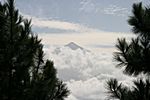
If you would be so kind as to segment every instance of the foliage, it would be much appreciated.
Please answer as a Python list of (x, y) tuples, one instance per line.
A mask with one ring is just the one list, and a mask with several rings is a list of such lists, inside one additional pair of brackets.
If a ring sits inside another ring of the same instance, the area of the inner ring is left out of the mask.
[(133, 82), (134, 84), (134, 86), (130, 87), (130, 88), (126, 86), (122, 85), (122, 83), (120, 83), (115, 79), (111, 79), (107, 81), (106, 84), (106, 89), (109, 91), (107, 92), (109, 95), (109, 99), (113, 99), (113, 98), (121, 100), (150, 100), (150, 83), (149, 79), (144, 80), (140, 79)]
[(52, 61), (46, 60), (44, 57), (43, 46), (37, 36), (32, 32), (31, 27), (31, 20), (26, 19), (22, 16), (20, 15), (18, 10), (15, 9), (14, 4), (14, 0), (8, 0), (8, 1), (4, 3), (5, 4), (0, 3), (0, 100), (64, 100), (64, 98), (68, 96), (69, 92), (65, 84), (56, 77), (56, 70)]
[(118, 41), (116, 45), (116, 47), (118, 50), (119, 51), (114, 53), (114, 58), (118, 63), (117, 67), (123, 67), (124, 69), (124, 73), (130, 75), (136, 76), (142, 73), (146, 75), (144, 76), (148, 76), (148, 78), (138, 80), (133, 82), (134, 84), (134, 85), (131, 89), (128, 87), (123, 86), (120, 82), (120, 85), (116, 79), (112, 79), (107, 81), (107, 87), (108, 93), (109, 93), (111, 98), (115, 98), (121, 100), (150, 100), (150, 81), (149, 77), (150, 73), (150, 7), (143, 7), (141, 2), (136, 4), (133, 4), (133, 9), (132, 11), (133, 15), (129, 17), (128, 23), (132, 26), (132, 29), (133, 33), (137, 35), (137, 37), (132, 39), (130, 42), (127, 42), (125, 38), (121, 39), (118, 39)]

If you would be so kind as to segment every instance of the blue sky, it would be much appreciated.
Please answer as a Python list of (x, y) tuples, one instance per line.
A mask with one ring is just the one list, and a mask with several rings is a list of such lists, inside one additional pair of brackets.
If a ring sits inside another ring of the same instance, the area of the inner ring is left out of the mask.
[(103, 45), (102, 48), (110, 46), (110, 47), (114, 46), (114, 42), (115, 44), (118, 37), (125, 37), (129, 35), (131, 35), (131, 27), (128, 25), (127, 20), (131, 14), (132, 5), (133, 3), (142, 1), (144, 5), (147, 5), (150, 1), (146, 0), (125, 0), (127, 1), (119, 0), (20, 0), (16, 1), (16, 5), (19, 10), (23, 16), (29, 19), (32, 19), (33, 29), (33, 31), (39, 35), (43, 40), (43, 42), (47, 45), (64, 45), (70, 42), (74, 42), (79, 44), (90, 48), (99, 47), (98, 45)]
[[(127, 23), (128, 16), (131, 15), (131, 8), (133, 3), (141, 1), (142, 0), (124, 0), (126, 1), (120, 0), (20, 0), (16, 1), (17, 8), (19, 8), (22, 13), (37, 17), (42, 18), (48, 19), (52, 19), (70, 22), (77, 23), (85, 25), (89, 27), (96, 28), (104, 31), (115, 32), (128, 32), (131, 30), (130, 29)], [(143, 4), (144, 3), (150, 2), (147, 0), (143, 0)]]

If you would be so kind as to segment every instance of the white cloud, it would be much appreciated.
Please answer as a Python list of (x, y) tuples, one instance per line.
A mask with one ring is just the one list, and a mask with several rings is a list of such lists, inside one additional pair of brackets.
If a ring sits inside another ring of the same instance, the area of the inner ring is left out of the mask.
[(144, 0), (142, 0), (132, 0), (135, 2), (140, 2)]
[(129, 14), (129, 12), (127, 8), (123, 8), (115, 5), (109, 5), (108, 7), (104, 8), (103, 12), (106, 14), (120, 16), (125, 16)]
[(63, 21), (53, 20), (46, 20), (38, 19), (34, 18), (33, 20), (33, 24), (34, 26), (43, 27), (51, 28), (54, 29), (52, 28), (56, 29), (69, 30), (79, 31), (80, 30), (82, 26), (80, 26), (80, 25), (67, 22)]
[(80, 100), (78, 99), (71, 94), (68, 96), (69, 97), (64, 100)]
[(105, 96), (104, 95), (105, 88), (104, 90), (104, 84), (103, 84), (104, 82), (99, 80), (96, 78), (91, 78), (87, 80), (84, 80), (86, 81), (80, 80), (76, 81), (72, 80), (68, 82), (67, 81), (68, 88), (70, 88), (72, 92), (72, 96), (73, 95), (80, 100), (96, 100), (101, 99), (99, 100), (104, 100)]
[[(104, 100), (106, 97), (105, 81), (110, 78), (117, 78), (119, 81), (124, 82), (128, 85), (130, 85), (130, 80), (133, 78), (128, 78), (130, 77), (124, 75), (120, 69), (115, 68), (115, 64), (116, 63), (112, 62), (112, 52), (108, 52), (104, 51), (95, 53), (91, 52), (86, 52), (79, 49), (75, 50), (73, 50), (67, 47), (55, 47), (51, 46), (46, 49), (46, 53), (48, 53), (48, 58), (49, 58), (54, 61), (55, 66), (57, 69), (59, 78), (60, 78), (65, 81), (66, 81), (68, 87), (71, 91), (71, 96), (69, 96), (67, 100)], [(57, 49), (57, 53), (56, 51)]]
[(58, 20), (48, 19), (50, 20), (46, 19), (38, 18), (36, 17), (24, 14), (23, 14), (26, 18), (31, 19), (32, 19), (32, 23), (34, 27), (46, 28), (53, 29), (63, 30), (70, 31), (68, 30), (74, 31), (80, 33), (88, 32), (99, 31), (99, 30), (87, 27), (87, 26), (81, 24), (64, 21)]
[(93, 0), (82, 0), (82, 2), (80, 2), (81, 7), (80, 10), (81, 11), (83, 11), (87, 13), (92, 13), (90, 12), (94, 13), (92, 12), (96, 13), (98, 10), (98, 9), (94, 3)]

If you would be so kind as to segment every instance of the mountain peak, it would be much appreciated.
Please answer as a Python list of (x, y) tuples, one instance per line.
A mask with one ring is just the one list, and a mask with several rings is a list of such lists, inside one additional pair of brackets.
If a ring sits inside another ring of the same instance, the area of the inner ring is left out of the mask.
[(71, 42), (66, 45), (64, 46), (71, 48), (73, 50), (82, 49), (80, 50), (84, 49), (75, 43), (73, 42)]

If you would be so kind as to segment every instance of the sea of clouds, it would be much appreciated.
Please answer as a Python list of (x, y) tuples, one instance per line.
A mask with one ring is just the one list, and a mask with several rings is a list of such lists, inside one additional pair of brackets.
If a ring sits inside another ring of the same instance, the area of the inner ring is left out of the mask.
[(123, 74), (121, 69), (115, 68), (116, 62), (114, 62), (113, 57), (113, 53), (111, 52), (99, 51), (101, 52), (94, 52), (84, 49), (79, 49), (73, 50), (71, 47), (67, 46), (49, 46), (45, 48), (45, 51), (48, 58), (53, 61), (56, 69), (57, 69), (58, 77), (64, 81), (67, 85), (68, 88), (71, 92), (70, 96), (65, 100), (106, 100), (108, 95), (106, 92), (108, 91), (105, 89), (106, 85), (106, 81), (111, 78), (116, 78), (121, 82), (122, 82), (127, 85), (130, 85), (131, 83), (131, 78)]

